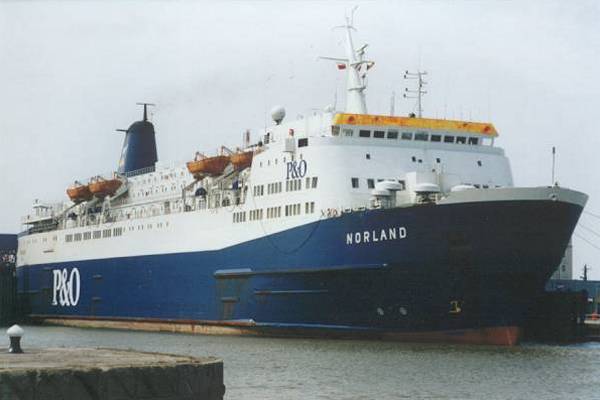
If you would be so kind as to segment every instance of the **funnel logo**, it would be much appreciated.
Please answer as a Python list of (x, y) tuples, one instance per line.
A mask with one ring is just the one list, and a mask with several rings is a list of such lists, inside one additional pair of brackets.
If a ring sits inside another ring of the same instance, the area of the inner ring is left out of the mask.
[(80, 274), (77, 268), (73, 268), (70, 273), (65, 269), (57, 269), (53, 270), (53, 296), (52, 305), (56, 306), (58, 305), (63, 306), (76, 306), (79, 300), (80, 294)]

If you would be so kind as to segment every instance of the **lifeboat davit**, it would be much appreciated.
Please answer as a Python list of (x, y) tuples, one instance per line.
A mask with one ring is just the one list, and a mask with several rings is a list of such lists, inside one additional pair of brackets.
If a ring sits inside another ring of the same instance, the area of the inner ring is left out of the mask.
[(249, 151), (245, 152), (241, 152), (230, 154), (230, 160), (235, 170), (238, 171), (242, 170), (250, 166), (252, 162), (253, 156), (253, 152)]
[(89, 185), (83, 185), (76, 182), (74, 185), (68, 188), (66, 192), (68, 196), (73, 202), (78, 203), (90, 200), (93, 196), (90, 190)]
[(192, 174), (197, 178), (205, 176), (217, 176), (222, 174), (225, 168), (230, 162), (230, 156), (222, 155), (217, 156), (208, 157), (188, 162), (187, 165), (188, 171)]
[(108, 196), (112, 196), (118, 190), (122, 183), (119, 179), (113, 179), (107, 180), (103, 178), (98, 178), (89, 183), (89, 188), (90, 192), (95, 196), (101, 198)]

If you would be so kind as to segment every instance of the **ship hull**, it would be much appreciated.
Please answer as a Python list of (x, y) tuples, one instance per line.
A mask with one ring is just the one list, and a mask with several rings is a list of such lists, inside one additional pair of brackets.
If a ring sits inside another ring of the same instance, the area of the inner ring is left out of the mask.
[[(580, 204), (548, 200), (515, 200), (429, 205), (347, 213), (219, 250), (157, 255), (136, 256), (23, 266), (18, 269), (20, 292), (30, 315), (53, 322), (132, 329), (164, 330), (209, 333), (231, 333), (285, 336), (370, 337), (398, 340), (512, 345), (516, 343), (528, 308), (559, 263), (582, 209)], [(67, 278), (75, 268), (78, 272), (77, 301), (72, 305), (74, 285), (61, 284), (56, 271), (63, 271)]]

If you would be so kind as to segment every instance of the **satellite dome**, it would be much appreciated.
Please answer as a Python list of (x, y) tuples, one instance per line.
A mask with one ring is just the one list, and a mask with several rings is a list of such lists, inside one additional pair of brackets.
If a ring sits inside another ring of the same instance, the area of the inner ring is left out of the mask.
[(284, 118), (286, 114), (285, 108), (282, 106), (274, 106), (271, 110), (271, 116), (274, 122), (278, 125), (281, 123)]

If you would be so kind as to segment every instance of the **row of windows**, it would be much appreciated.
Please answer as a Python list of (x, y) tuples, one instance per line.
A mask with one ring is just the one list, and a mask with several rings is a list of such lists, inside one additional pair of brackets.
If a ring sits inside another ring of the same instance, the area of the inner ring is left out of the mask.
[(302, 190), (302, 179), (293, 179), (291, 180), (287, 180), (286, 183), (286, 192)]
[(270, 219), (277, 218), (281, 217), (281, 208), (280, 206), (278, 207), (271, 207), (267, 208), (267, 219)]
[[(432, 134), (423, 131), (413, 132), (400, 132), (397, 130), (377, 130), (359, 129), (357, 136), (363, 138), (376, 138), (383, 139), (385, 138), (394, 140), (398, 139), (410, 141), (412, 140), (419, 141), (425, 141), (451, 143), (462, 144), (476, 145), (480, 144), (480, 138), (476, 137), (459, 136), (444, 134), (446, 135), (432, 133)], [(354, 129), (348, 128), (344, 128), (342, 131), (343, 136), (348, 137), (353, 137), (355, 133)], [(333, 136), (339, 136), (340, 131), (338, 126), (332, 126), (332, 132)]]
[[(284, 212), (285, 216), (293, 216), (300, 215), (302, 211), (302, 203), (297, 203), (284, 206)], [(282, 208), (280, 205), (275, 207), (268, 207), (266, 210), (266, 219), (281, 218)], [(250, 221), (263, 219), (263, 209), (255, 209), (248, 212)], [(236, 223), (246, 222), (246, 212), (233, 212), (233, 222)], [(304, 202), (304, 214), (311, 214), (315, 212), (315, 202)]]
[(274, 182), (276, 183), (271, 183), (267, 184), (267, 194), (273, 194), (280, 193), (282, 190), (282, 183), (280, 182)]
[(123, 233), (123, 227), (116, 227), (112, 229), (97, 230), (92, 232), (90, 231), (81, 233), (69, 234), (65, 235), (65, 242), (71, 242), (76, 241), (74, 242), (85, 240), (105, 238), (109, 238), (113, 236), (121, 236)]
[(257, 185), (253, 187), (253, 196), (256, 197), (264, 195), (264, 185)]
[(249, 213), (250, 221), (255, 220), (262, 220), (263, 218), (263, 210), (261, 209), (250, 210)]
[(234, 212), (233, 215), (233, 222), (236, 223), (245, 222), (246, 220), (246, 212), (244, 211), (240, 212)]

